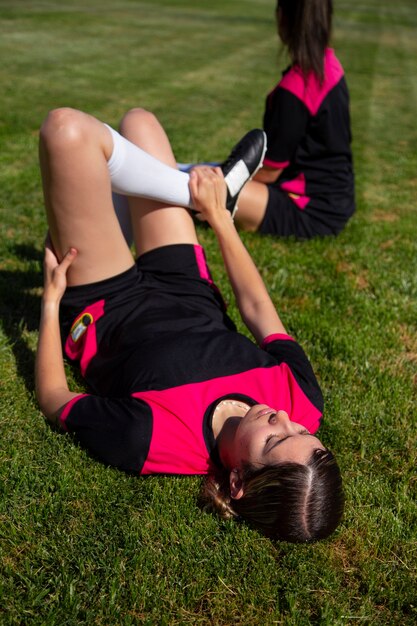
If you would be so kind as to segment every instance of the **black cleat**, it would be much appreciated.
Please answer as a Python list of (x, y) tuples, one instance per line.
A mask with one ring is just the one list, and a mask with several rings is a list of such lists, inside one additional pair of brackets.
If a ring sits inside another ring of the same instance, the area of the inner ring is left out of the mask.
[(267, 140), (265, 132), (259, 129), (253, 129), (246, 134), (235, 146), (228, 157), (220, 166), (226, 181), (227, 189), (227, 196), (226, 207), (230, 212), (233, 218), (238, 208), (237, 203), (239, 193), (246, 182), (248, 182), (256, 173), (262, 165), (267, 146)]

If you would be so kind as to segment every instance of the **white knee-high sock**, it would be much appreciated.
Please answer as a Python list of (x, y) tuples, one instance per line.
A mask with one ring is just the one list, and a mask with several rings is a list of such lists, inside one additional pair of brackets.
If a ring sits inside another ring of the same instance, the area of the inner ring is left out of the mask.
[(192, 207), (188, 183), (190, 175), (168, 166), (152, 156), (122, 136), (112, 128), (105, 124), (111, 133), (113, 140), (113, 151), (108, 163), (111, 181), (112, 190), (123, 195), (144, 197), (177, 206)]

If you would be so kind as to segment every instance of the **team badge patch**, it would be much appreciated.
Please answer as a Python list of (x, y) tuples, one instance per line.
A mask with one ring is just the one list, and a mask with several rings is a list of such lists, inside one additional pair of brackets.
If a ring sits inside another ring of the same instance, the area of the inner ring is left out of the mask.
[(90, 324), (94, 322), (93, 316), (89, 313), (84, 313), (80, 318), (75, 321), (71, 329), (70, 334), (73, 342), (77, 342), (84, 334)]

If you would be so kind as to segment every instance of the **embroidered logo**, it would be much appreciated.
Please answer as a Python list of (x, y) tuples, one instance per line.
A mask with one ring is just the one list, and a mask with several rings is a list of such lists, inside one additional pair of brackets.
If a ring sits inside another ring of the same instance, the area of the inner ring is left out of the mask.
[(88, 327), (94, 320), (90, 313), (84, 313), (79, 319), (75, 321), (71, 329), (70, 334), (73, 341), (76, 342), (83, 336), (86, 331)]

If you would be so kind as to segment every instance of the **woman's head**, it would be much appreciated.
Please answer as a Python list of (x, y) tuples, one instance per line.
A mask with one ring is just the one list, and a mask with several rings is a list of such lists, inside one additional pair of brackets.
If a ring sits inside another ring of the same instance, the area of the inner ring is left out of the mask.
[(232, 435), (223, 442), (219, 450), (222, 461), (226, 469), (222, 476), (206, 480), (203, 496), (207, 507), (217, 511), (223, 517), (240, 517), (269, 537), (296, 542), (312, 541), (326, 537), (334, 531), (340, 521), (343, 510), (343, 495), (340, 471), (332, 453), (328, 450), (300, 424), (290, 421), (286, 411), (275, 411), (265, 405), (255, 405), (241, 418), (236, 419)]
[(323, 61), (325, 49), (329, 46), (332, 26), (333, 0), (278, 0), (276, 11), (278, 30), (281, 40), (288, 49), (292, 62), (300, 67), (306, 76), (311, 70), (319, 79), (323, 81), (324, 71)]
[(339, 469), (331, 452), (325, 449), (315, 449), (306, 464), (290, 462), (258, 468), (247, 466), (243, 475), (244, 495), (238, 500), (231, 499), (230, 503), (236, 515), (240, 516), (268, 537), (295, 542), (307, 542), (325, 538), (335, 530), (341, 518), (343, 510), (343, 500), (342, 483)]

